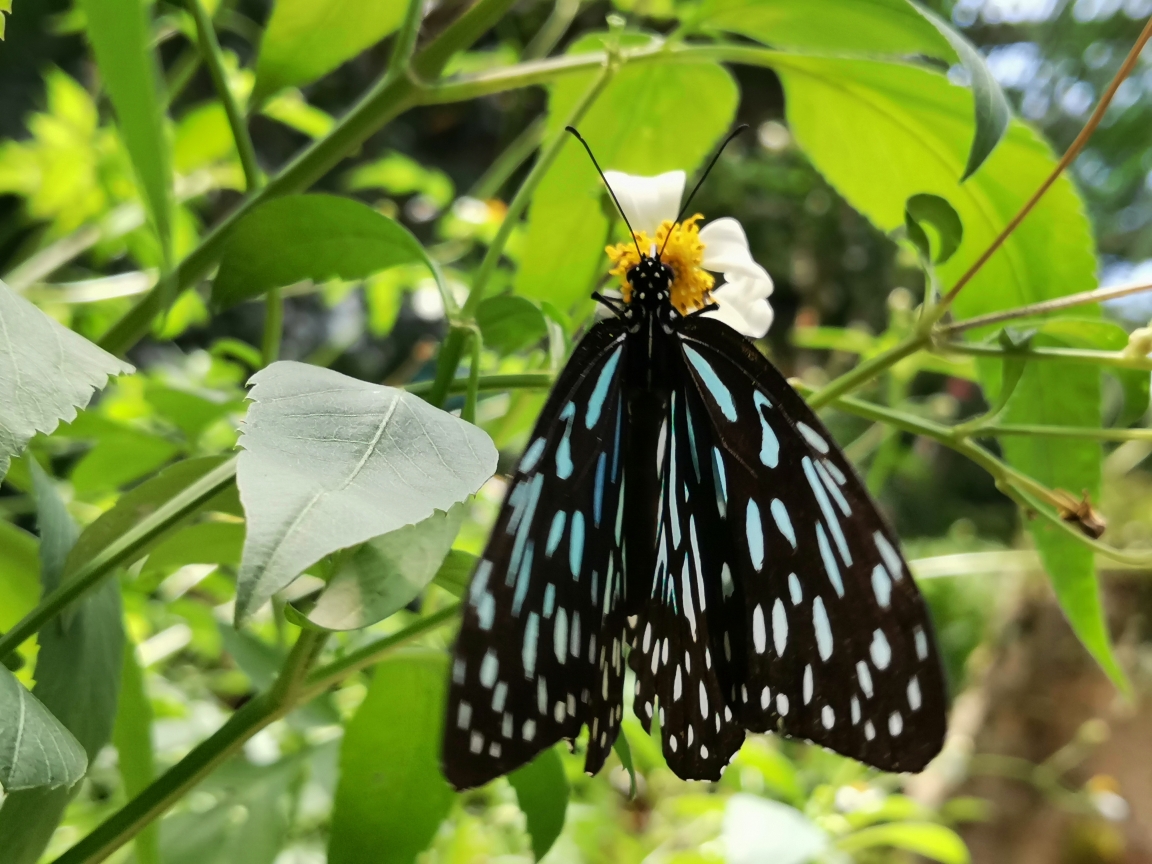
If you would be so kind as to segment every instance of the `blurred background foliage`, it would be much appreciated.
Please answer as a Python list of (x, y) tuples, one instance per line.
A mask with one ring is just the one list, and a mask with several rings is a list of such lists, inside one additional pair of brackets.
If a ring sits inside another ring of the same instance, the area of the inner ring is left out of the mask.
[[(920, 854), (939, 861), (1152, 861), (1152, 791), (1146, 769), (1152, 733), (1147, 572), (1104, 572), (1105, 608), (1135, 695), (1120, 699), (1074, 640), (1054, 604), (1013, 506), (981, 468), (927, 440), (835, 414), (829, 421), (899, 529), (932, 607), (956, 699), (957, 750), (919, 779), (883, 776), (822, 750), (769, 737), (751, 740), (716, 787), (681, 783), (664, 767), (657, 744), (627, 722), (635, 779), (616, 758), (598, 778), (583, 777), (579, 756), (557, 757), (570, 790), (565, 827), (548, 856), (552, 861), (904, 861)], [(66, 0), (17, 0), (0, 53), (0, 269), (6, 281), (58, 320), (96, 341), (154, 284), (165, 257), (147, 223), (127, 151), (112, 123), (84, 37), (85, 14)], [(847, 340), (905, 328), (924, 288), (919, 260), (851, 208), (799, 149), (785, 120), (782, 82), (767, 68), (734, 67), (740, 95), (736, 118), (754, 129), (730, 147), (697, 201), (704, 214), (736, 216), (776, 284), (769, 352), (785, 371), (817, 387), (856, 362)], [(157, 768), (170, 766), (271, 680), (295, 631), (278, 604), (243, 632), (228, 626), (243, 533), (237, 515), (226, 506), (166, 541), (121, 582), (127, 633), (143, 676), (118, 719), (117, 746), (102, 749), (44, 855), (51, 861), (129, 798), (131, 723), (149, 715)], [(118, 862), (322, 862), (341, 812), (340, 777), (403, 738), (408, 706), (437, 698), (438, 684), (412, 684), (401, 657), (311, 703), (259, 734)], [(203, 294), (188, 288), (129, 356), (142, 373), (113, 383), (96, 405), (33, 449), (57, 477), (73, 518), (89, 524), (127, 488), (179, 458), (217, 455), (235, 446), (248, 375), (260, 366), (264, 307), (250, 301), (213, 314)], [(546, 94), (534, 89), (408, 111), (373, 136), (315, 189), (352, 197), (398, 220), (429, 248), (455, 289), (468, 285), (542, 136)], [(1071, 142), (1152, 10), (1148, 0), (935, 0), (927, 4), (976, 43), (1018, 113), (1060, 152)], [(269, 0), (220, 0), (212, 6), (231, 89), (246, 110), (262, 168), (273, 174), (363, 95), (387, 62), (388, 44), (370, 36), (396, 26), (398, 3), (369, 12), (354, 59), (331, 66), (306, 33), (280, 33), (286, 47), (315, 62), (311, 72), (259, 52), (261, 33), (276, 25)], [(412, 264), (356, 282), (302, 283), (286, 288), (282, 355), (387, 384), (426, 381), (445, 325), (442, 299), (424, 267)], [(163, 66), (176, 187), (172, 245), (178, 260), (238, 201), (246, 183), (227, 118), (198, 55), (191, 18), (177, 5), (155, 3), (152, 35)], [(1152, 277), (1152, 55), (1147, 50), (1071, 173), (1091, 217), (1104, 285)], [(397, 785), (370, 801), (380, 811), (426, 805), (438, 828), (423, 861), (531, 860), (552, 780), (528, 777), (458, 796)], [(665, 33), (692, 17), (698, 4), (673, 0), (523, 0), (451, 68), (466, 72), (559, 52), (612, 16)], [(587, 308), (548, 303), (545, 284), (528, 292), (539, 304), (507, 296), (480, 311), (491, 371), (554, 370)], [(38, 573), (32, 476), (26, 459), (14, 464), (0, 495), (0, 628), (9, 628), (36, 600)], [(1152, 545), (1152, 479), (1141, 466), (1152, 445), (1131, 441), (1108, 449), (1102, 507), (1117, 546)], [(894, 376), (886, 400), (942, 422), (972, 416), (985, 404), (972, 372), (925, 366)], [(505, 470), (519, 451), (544, 396), (524, 390), (482, 400), (476, 417), (499, 446)], [(495, 479), (476, 498), (455, 549), (478, 554), (503, 490)], [(1138, 295), (1110, 304), (1107, 314), (1130, 330), (1152, 318), (1152, 299)], [(402, 860), (407, 826), (397, 825), (394, 849), (371, 858), (333, 852), (332, 861)], [(428, 11), (426, 35), (442, 29), (460, 10), (448, 1)], [(804, 327), (845, 327), (834, 346), (795, 334)], [(531, 249), (520, 227), (506, 250), (513, 264)], [(369, 628), (376, 634), (401, 629), (416, 609)], [(512, 284), (512, 270), (494, 273), (490, 295)], [(424, 608), (441, 608), (451, 592), (435, 586)], [(445, 647), (451, 634), (437, 632), (424, 647)], [(0, 862), (18, 859), (0, 835)], [(342, 651), (368, 636), (347, 636)]]

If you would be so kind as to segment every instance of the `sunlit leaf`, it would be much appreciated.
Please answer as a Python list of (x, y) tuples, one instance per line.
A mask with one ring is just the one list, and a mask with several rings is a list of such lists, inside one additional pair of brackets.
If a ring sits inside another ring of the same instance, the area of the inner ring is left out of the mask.
[(943, 825), (932, 823), (899, 822), (888, 824), (872, 826), (850, 834), (838, 840), (836, 846), (843, 851), (850, 853), (876, 847), (893, 847), (903, 849), (945, 864), (968, 864), (970, 856), (962, 839), (951, 829)]
[(252, 99), (254, 104), (260, 104), (268, 96), (287, 86), (310, 83), (381, 40), (399, 27), (406, 8), (405, 0), (328, 0), (322, 3), (311, 0), (278, 0), (262, 37), (257, 67), (257, 77)]
[(563, 830), (569, 797), (569, 786), (561, 760), (554, 748), (549, 748), (538, 755), (535, 759), (508, 775), (509, 781), (516, 791), (519, 804), (526, 817), (534, 855), (538, 861), (549, 851)]
[(371, 540), (341, 558), (334, 574), (307, 616), (312, 623), (329, 630), (349, 630), (362, 628), (382, 620), (403, 608), (420, 594), (436, 575), (458, 532), (463, 519), (463, 508), (459, 504), (446, 512), (436, 512), (428, 518)]
[(132, 160), (162, 247), (170, 251), (172, 230), (172, 183), (171, 158), (164, 126), (164, 112), (159, 94), (157, 62), (153, 54), (148, 5), (140, 0), (80, 0), (79, 6), (85, 13), (88, 37), (96, 57), (101, 77), (116, 113), (120, 132)]
[(236, 614), (241, 622), (309, 566), (327, 554), (420, 521), (473, 495), (495, 470), (497, 454), (488, 436), (479, 429), (403, 391), (359, 381), (326, 369), (293, 362), (277, 362), (253, 376), (250, 407), (241, 442), (238, 483), (249, 526), (238, 580)]
[(400, 264), (424, 263), (436, 271), (419, 242), (402, 225), (359, 202), (335, 196), (315, 194), (282, 197), (258, 206), (243, 218), (229, 235), (212, 289), (212, 302), (219, 307), (228, 307), (276, 288), (307, 280), (322, 282), (336, 278), (355, 281)]
[(448, 661), (443, 652), (409, 651), (388, 658), (376, 667), (366, 698), (347, 727), (341, 751), (341, 772), (333, 809), (328, 857), (330, 864), (359, 864), (368, 860), (378, 864), (409, 864), (427, 847), (452, 804), (454, 793), (440, 772), (440, 750)]
[[(719, 142), (733, 120), (739, 95), (730, 73), (719, 65), (703, 63), (687, 65), (662, 64), (623, 66), (578, 125), (604, 168), (650, 175), (672, 170), (690, 171), (697, 167)], [(574, 140), (564, 147), (537, 190), (529, 212), (529, 226), (515, 283), (517, 293), (568, 308), (591, 293), (598, 277), (608, 268), (604, 248), (609, 236), (609, 217), (601, 204), (606, 200), (602, 182), (581, 146)], [(563, 77), (551, 90), (546, 140), (561, 134), (570, 113), (594, 81), (598, 72)], [(591, 34), (576, 41), (569, 54), (603, 50), (604, 35)], [(646, 44), (648, 39), (633, 35), (630, 42)]]
[(546, 336), (546, 325), (544, 316), (539, 307), (527, 299), (513, 295), (501, 295), (484, 299), (477, 309), (477, 320), (485, 346), (502, 355), (516, 353), (541, 341)]
[(133, 368), (62, 326), (0, 282), (0, 395), (0, 477), (7, 472), (10, 457), (20, 452), (36, 432), (52, 432), (60, 422), (75, 418), (76, 409), (86, 404), (94, 391), (103, 387), (109, 376), (132, 372)]

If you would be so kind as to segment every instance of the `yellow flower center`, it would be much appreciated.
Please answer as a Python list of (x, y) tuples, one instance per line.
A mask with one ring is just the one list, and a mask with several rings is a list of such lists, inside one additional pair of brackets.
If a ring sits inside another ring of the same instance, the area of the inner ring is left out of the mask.
[[(715, 282), (714, 277), (701, 268), (705, 246), (700, 240), (697, 222), (703, 218), (702, 214), (697, 214), (673, 226), (672, 220), (665, 220), (658, 229), (654, 240), (642, 231), (635, 233), (636, 243), (622, 243), (606, 247), (606, 251), (613, 265), (610, 274), (620, 277), (622, 294), (625, 302), (631, 302), (632, 287), (627, 280), (627, 272), (640, 262), (637, 245), (643, 250), (650, 250), (654, 242), (657, 251), (664, 249), (661, 259), (671, 269), (673, 276), (670, 292), (671, 304), (684, 316), (710, 303), (710, 292)], [(669, 230), (673, 235), (668, 238)]]

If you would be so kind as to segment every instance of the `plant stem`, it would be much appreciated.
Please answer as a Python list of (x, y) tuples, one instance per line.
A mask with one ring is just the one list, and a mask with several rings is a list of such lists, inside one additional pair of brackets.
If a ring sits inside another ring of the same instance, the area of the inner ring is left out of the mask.
[(885, 370), (929, 344), (929, 338), (925, 335), (917, 334), (906, 339), (889, 349), (862, 362), (846, 373), (838, 377), (807, 397), (808, 404), (815, 410), (821, 408), (854, 389), (874, 378)]
[(476, 413), (479, 376), (482, 354), (482, 337), (478, 330), (474, 330), (470, 338), (471, 354), (470, 369), (465, 392), (465, 401), (460, 418), (470, 423), (475, 423)]
[(933, 350), (941, 352), (983, 357), (1018, 357), (1024, 360), (1043, 360), (1076, 363), (1144, 371), (1152, 370), (1152, 357), (1116, 352), (1082, 349), (1051, 347), (1038, 347), (1008, 351), (995, 345), (947, 342), (933, 346)]
[(168, 500), (102, 549), (45, 598), (10, 630), (0, 637), (0, 660), (15, 650), (67, 606), (92, 589), (117, 567), (134, 561), (148, 544), (165, 534), (204, 503), (235, 481), (237, 459), (232, 457)]
[(1105, 441), (1127, 441), (1131, 440), (1152, 441), (1152, 429), (1141, 428), (1125, 429), (1106, 429), (1091, 427), (1075, 427), (1017, 424), (989, 424), (971, 432), (971, 437), (1037, 436), (1063, 438), (1091, 439)]
[(507, 180), (531, 155), (538, 148), (544, 132), (545, 124), (544, 118), (540, 117), (527, 126), (498, 156), (469, 191), (469, 196), (483, 200), (496, 196)]
[(264, 366), (268, 366), (279, 358), (283, 326), (284, 301), (279, 288), (272, 288), (265, 293), (265, 316), (262, 343), (262, 361)]
[[(481, 392), (520, 389), (546, 389), (552, 386), (556, 378), (550, 373), (523, 373), (515, 374), (479, 376), (477, 380), (477, 391)], [(448, 393), (466, 392), (470, 384), (470, 378), (461, 377), (450, 380), (447, 389)], [(406, 385), (407, 392), (423, 396), (432, 390), (433, 382), (422, 381)]]
[(207, 14), (200, 0), (185, 0), (186, 5), (196, 23), (201, 53), (218, 96), (222, 102), (235, 142), (245, 179), (247, 192), (251, 193), (260, 187), (262, 180), (254, 146), (242, 112), (228, 84), (222, 53), (211, 18)]
[(390, 78), (398, 77), (406, 75), (412, 56), (422, 21), (424, 4), (423, 0), (409, 0), (405, 16), (395, 37), (387, 73)]
[(501, 19), (514, 4), (516, 0), (478, 0), (413, 60), (412, 69), (421, 79), (429, 79), (437, 77), (454, 54), (470, 46)]
[(400, 631), (361, 648), (334, 662), (309, 673), (309, 669), (328, 634), (319, 631), (303, 630), (271, 688), (245, 704), (218, 730), (83, 839), (56, 859), (52, 864), (95, 864), (106, 859), (167, 810), (228, 758), (234, 754), (256, 733), (350, 675), (377, 662), (390, 651), (450, 620), (460, 609), (459, 603), (417, 621)]
[(1035, 316), (1073, 307), (1101, 302), (1121, 297), (1152, 290), (1152, 283), (1140, 284), (1102, 288), (1070, 295), (959, 321), (936, 328), (935, 333), (940, 336), (948, 337), (958, 333), (1012, 320)]
[(545, 22), (533, 37), (522, 53), (523, 58), (527, 60), (536, 59), (548, 55), (560, 40), (579, 12), (580, 0), (555, 0), (552, 10)]
[(1143, 48), (1152, 35), (1152, 19), (1150, 17), (1143, 30), (1092, 113), (1077, 136), (1051, 173), (994, 240), (952, 287), (933, 310), (934, 321), (938, 321), (959, 293), (971, 280), (1014, 231), (1084, 147), (1101, 121), (1119, 86), (1128, 76), (1138, 61)]

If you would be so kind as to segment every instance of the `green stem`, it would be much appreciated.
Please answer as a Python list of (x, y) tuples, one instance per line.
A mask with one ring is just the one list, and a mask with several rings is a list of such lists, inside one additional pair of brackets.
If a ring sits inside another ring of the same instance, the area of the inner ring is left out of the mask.
[(927, 336), (917, 334), (908, 338), (894, 346), (864, 361), (807, 397), (808, 404), (815, 410), (823, 407), (876, 377), (884, 371), (927, 345), (929, 341)]
[(468, 194), (472, 197), (483, 200), (495, 197), (503, 186), (511, 176), (531, 155), (539, 146), (546, 126), (544, 118), (540, 117), (525, 128), (497, 157), (471, 189)]
[(462, 419), (470, 423), (475, 423), (478, 391), (479, 387), (479, 377), (482, 355), (482, 338), (478, 330), (473, 332), (470, 338), (471, 354), (470, 370), (465, 393), (465, 402), (461, 414)]
[[(514, 374), (479, 376), (476, 383), (477, 392), (503, 391), (517, 389), (549, 389), (556, 379), (551, 373), (522, 373)], [(471, 377), (450, 379), (445, 392), (450, 393), (466, 392), (471, 384)], [(434, 386), (433, 382), (422, 381), (405, 386), (408, 392), (422, 396), (431, 392)]]
[(276, 288), (267, 291), (265, 298), (265, 315), (262, 345), (262, 355), (263, 365), (267, 366), (276, 361), (279, 357), (282, 336), (284, 303), (280, 289)]
[(427, 80), (439, 76), (448, 62), (455, 53), (466, 49), (500, 20), (511, 8), (517, 0), (480, 0), (474, 4), (413, 60), (412, 69), (421, 78)]
[(947, 342), (933, 346), (933, 350), (943, 353), (953, 353), (971, 356), (986, 357), (1018, 357), (1025, 360), (1057, 361), (1147, 371), (1152, 370), (1152, 357), (1116, 352), (1082, 349), (1051, 347), (1035, 347), (1009, 351), (997, 346), (984, 344)]
[(118, 567), (133, 562), (146, 546), (166, 533), (203, 504), (235, 481), (237, 459), (231, 458), (164, 503), (102, 549), (52, 592), (0, 639), (0, 659), (10, 654), (67, 606), (92, 589)]
[(1023, 306), (959, 321), (938, 327), (936, 331), (938, 335), (951, 336), (957, 333), (1023, 318), (1036, 316), (1082, 305), (1088, 305), (1152, 290), (1152, 284), (1139, 284), (1101, 288)]
[(377, 662), (390, 651), (450, 620), (458, 613), (460, 606), (456, 605), (420, 619), (402, 630), (363, 647), (328, 665), (308, 672), (327, 635), (320, 631), (303, 630), (272, 687), (245, 704), (218, 730), (83, 839), (56, 859), (52, 864), (95, 864), (106, 859), (131, 840), (145, 827), (161, 815), (228, 758), (234, 754), (255, 734), (299, 705), (309, 701), (350, 675)]
[(553, 8), (548, 18), (523, 51), (523, 58), (529, 60), (543, 57), (549, 54), (560, 40), (580, 10), (580, 0), (555, 0)]
[(251, 193), (260, 187), (262, 180), (254, 146), (242, 112), (228, 84), (222, 53), (212, 20), (206, 12), (200, 0), (185, 0), (186, 5), (196, 23), (201, 53), (218, 96), (222, 102), (234, 138), (246, 183), (246, 191)]
[(409, 66), (421, 25), (424, 5), (423, 0), (409, 0), (405, 16), (395, 38), (388, 66), (387, 75), (391, 78), (405, 76)]
[(1152, 441), (1152, 429), (1137, 428), (1133, 429), (1108, 429), (1089, 427), (1075, 427), (1007, 424), (1001, 425), (991, 424), (981, 427), (971, 434), (977, 437), (984, 436), (1002, 437), (1007, 436), (1035, 436), (1065, 438), (1092, 439), (1106, 441), (1127, 441), (1131, 440)]

